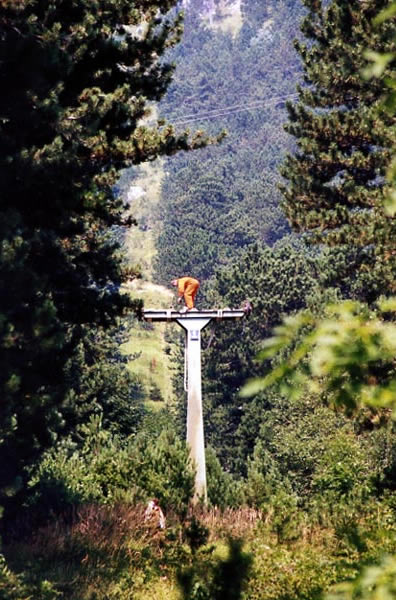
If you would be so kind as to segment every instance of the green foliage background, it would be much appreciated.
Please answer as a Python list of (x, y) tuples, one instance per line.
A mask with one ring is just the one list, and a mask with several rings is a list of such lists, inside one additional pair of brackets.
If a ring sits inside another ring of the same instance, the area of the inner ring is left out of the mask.
[[(1, 163), (0, 340), (1, 357), (0, 492), (6, 515), (2, 521), (5, 559), (0, 560), (0, 595), (6, 599), (27, 598), (86, 600), (143, 598), (242, 599), (368, 598), (394, 596), (394, 565), (395, 541), (396, 440), (394, 422), (394, 216), (392, 200), (394, 117), (391, 93), (384, 111), (382, 101), (393, 80), (395, 33), (393, 10), (373, 21), (386, 0), (315, 0), (241, 1), (242, 27), (232, 35), (213, 26), (231, 2), (213, 2), (218, 12), (209, 26), (206, 3), (187, 3), (184, 39), (175, 2), (76, 1), (71, 4), (5, 0), (0, 18), (0, 76), (7, 92), (0, 101), (0, 123), (4, 152)], [(174, 277), (189, 273), (201, 279), (200, 306), (239, 306), (246, 298), (254, 305), (252, 315), (230, 329), (224, 324), (204, 334), (204, 418), (207, 443), (208, 509), (189, 509), (195, 476), (184, 440), (185, 404), (180, 346), (171, 334), (167, 339), (174, 363), (175, 404), (164, 406), (153, 387), (156, 411), (147, 406), (141, 381), (126, 370), (127, 357), (119, 352), (143, 307), (120, 288), (123, 282), (140, 274), (121, 257), (126, 228), (134, 223), (122, 200), (135, 170), (126, 172), (118, 189), (119, 170), (167, 155), (158, 216), (156, 282), (166, 284)], [(156, 496), (167, 516), (167, 530), (149, 529), (143, 515), (145, 502)], [(369, 56), (376, 79), (361, 75)], [(361, 573), (360, 566), (378, 562)]]

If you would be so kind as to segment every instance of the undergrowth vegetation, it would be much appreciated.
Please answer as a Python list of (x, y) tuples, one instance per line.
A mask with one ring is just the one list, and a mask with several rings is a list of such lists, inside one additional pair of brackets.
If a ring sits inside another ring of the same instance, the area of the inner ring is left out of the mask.
[[(275, 510), (265, 512), (252, 509), (200, 510), (190, 511), (183, 519), (171, 510), (167, 515), (167, 528), (161, 531), (144, 521), (144, 504), (133, 505), (121, 503), (110, 506), (87, 504), (61, 515), (36, 531), (28, 541), (11, 541), (4, 547), (9, 567), (0, 571), (0, 593), (4, 600), (30, 598), (45, 599), (64, 598), (70, 600), (111, 600), (154, 599), (163, 596), (171, 599), (202, 600), (245, 598), (261, 600), (316, 598), (335, 583), (356, 577), (359, 565), (378, 559), (382, 554), (395, 552), (394, 520), (390, 510), (386, 515), (379, 505), (367, 507), (366, 512), (345, 514), (342, 523), (335, 519), (332, 525), (330, 508), (325, 509), (327, 526), (314, 525), (301, 515), (297, 518), (293, 534), (281, 540)], [(24, 569), (23, 579), (15, 574)], [(227, 595), (221, 595), (223, 589), (228, 589)]]

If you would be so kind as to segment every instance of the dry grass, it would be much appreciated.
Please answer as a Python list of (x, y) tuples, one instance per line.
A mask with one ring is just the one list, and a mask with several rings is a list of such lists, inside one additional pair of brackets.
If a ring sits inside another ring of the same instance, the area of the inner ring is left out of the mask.
[[(7, 554), (15, 559), (19, 556), (44, 557), (53, 558), (68, 554), (72, 546), (85, 552), (83, 562), (89, 561), (89, 553), (95, 551), (105, 552), (108, 556), (113, 558), (123, 550), (135, 561), (139, 554), (138, 548), (150, 546), (152, 551), (160, 554), (165, 537), (170, 530), (179, 531), (177, 538), (180, 542), (183, 524), (177, 516), (170, 511), (167, 515), (167, 528), (164, 532), (154, 529), (144, 522), (144, 505), (131, 505), (121, 504), (113, 506), (102, 506), (90, 504), (77, 508), (73, 513), (63, 517), (54, 518), (50, 523), (34, 532), (28, 542), (13, 543), (6, 548)], [(216, 541), (230, 537), (248, 537), (253, 534), (259, 522), (264, 522), (265, 518), (262, 512), (254, 509), (246, 508), (220, 510), (216, 508), (205, 510), (197, 507), (190, 510), (187, 517), (187, 522), (194, 516), (211, 531), (210, 541)]]
[(164, 532), (155, 529), (144, 523), (144, 505), (135, 506), (121, 505), (112, 507), (88, 505), (76, 509), (74, 514), (56, 518), (48, 525), (36, 531), (29, 540), (11, 544), (3, 549), (10, 564), (16, 572), (22, 570), (26, 571), (26, 565), (32, 565), (30, 572), (33, 581), (38, 577), (51, 581), (67, 600), (98, 600), (113, 599), (131, 600), (146, 587), (149, 580), (161, 578), (161, 569), (166, 541)]
[(233, 509), (229, 508), (222, 511), (217, 508), (212, 508), (208, 510), (204, 510), (196, 509), (194, 512), (201, 522), (209, 529), (210, 533), (209, 541), (213, 542), (230, 537), (241, 538), (247, 539), (253, 534), (257, 527), (258, 523), (265, 523), (265, 516), (263, 512), (258, 510), (246, 507), (246, 508)]
[[(72, 515), (56, 518), (48, 525), (37, 530), (27, 544), (13, 544), (7, 551), (14, 555), (27, 552), (33, 556), (60, 556), (73, 544), (88, 551), (102, 551), (112, 558), (121, 551), (125, 551), (130, 558), (135, 560), (139, 554), (138, 548), (149, 546), (153, 552), (161, 554), (165, 538), (170, 531), (176, 532), (176, 536), (172, 535), (172, 540), (177, 539), (182, 542), (182, 529), (184, 524), (177, 515), (169, 511), (167, 515), (167, 527), (165, 531), (154, 530), (144, 522), (145, 505), (133, 505), (121, 504), (113, 506), (86, 505), (76, 509)], [(210, 535), (208, 542), (213, 543), (232, 538), (242, 538), (248, 541), (256, 537), (258, 528), (265, 529), (271, 525), (271, 514), (256, 509), (245, 507), (234, 509), (230, 508), (223, 510), (213, 508), (191, 507), (184, 522), (188, 524), (193, 516), (209, 529)], [(323, 542), (324, 531), (319, 526), (304, 526), (298, 544)], [(276, 537), (271, 536), (274, 543)]]
[[(129, 554), (131, 540), (139, 541), (143, 545), (153, 541), (153, 533), (144, 523), (144, 512), (145, 508), (142, 504), (137, 506), (119, 505), (110, 507), (106, 506), (87, 505), (78, 508), (70, 518), (57, 518), (47, 526), (39, 529), (35, 534), (29, 544), (30, 549), (34, 555), (42, 555), (48, 553), (49, 556), (60, 555), (69, 547), (71, 542), (87, 549), (104, 551), (112, 558), (124, 548)], [(135, 558), (135, 552), (131, 550), (131, 558)]]
[(192, 554), (183, 534), (184, 527), (190, 523), (193, 515), (210, 530), (210, 536), (198, 559), (204, 571), (213, 561), (227, 559), (229, 548), (227, 542), (229, 538), (241, 538), (245, 540), (245, 550), (253, 555), (255, 560), (255, 574), (252, 584), (259, 594), (253, 598), (273, 598), (284, 589), (292, 589), (294, 585), (311, 593), (310, 578), (321, 574), (320, 567), (322, 559), (331, 567), (333, 574), (318, 580), (320, 585), (326, 585), (336, 577), (336, 566), (340, 549), (345, 553), (345, 546), (340, 547), (333, 530), (308, 524), (302, 528), (300, 538), (282, 544), (271, 531), (273, 514), (247, 508), (221, 510), (214, 508), (207, 510), (197, 507), (191, 509), (184, 523), (169, 511), (167, 515), (167, 528), (163, 531), (151, 528), (144, 523), (144, 506), (119, 505), (113, 507), (90, 505), (79, 508), (71, 515), (53, 520), (49, 525), (38, 530), (28, 541), (15, 543), (3, 549), (13, 571), (26, 570), (26, 565), (32, 565), (32, 578), (48, 579), (69, 600), (178, 600), (180, 596), (176, 581), (176, 570), (191, 564)]

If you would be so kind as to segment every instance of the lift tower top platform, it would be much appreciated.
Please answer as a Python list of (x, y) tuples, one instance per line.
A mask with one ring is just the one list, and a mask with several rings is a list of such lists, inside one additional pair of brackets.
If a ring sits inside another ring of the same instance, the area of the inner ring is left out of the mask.
[(213, 319), (217, 320), (230, 319), (242, 319), (245, 315), (245, 311), (241, 309), (232, 309), (226, 308), (224, 309), (192, 310), (191, 311), (183, 312), (175, 310), (152, 310), (148, 309), (144, 310), (144, 319), (148, 321), (185, 321), (186, 325), (191, 321), (206, 319), (212, 320)]
[(194, 501), (201, 500), (206, 503), (207, 497), (206, 474), (204, 443), (204, 436), (202, 406), (201, 359), (201, 331), (212, 321), (217, 321), (241, 319), (247, 314), (243, 309), (226, 309), (193, 310), (184, 312), (173, 310), (144, 310), (144, 319), (149, 322), (176, 322), (186, 331), (185, 352), (185, 365), (187, 369), (187, 382), (186, 390), (188, 394), (187, 411), (187, 442), (190, 452), (190, 456), (196, 469)]

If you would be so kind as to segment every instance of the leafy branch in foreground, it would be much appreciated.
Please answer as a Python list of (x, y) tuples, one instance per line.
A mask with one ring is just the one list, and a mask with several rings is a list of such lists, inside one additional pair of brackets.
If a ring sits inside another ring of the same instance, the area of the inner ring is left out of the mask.
[(395, 579), (396, 581), (396, 558), (393, 556), (385, 556), (379, 565), (373, 565), (366, 567), (355, 581), (342, 583), (337, 585), (325, 596), (325, 600), (350, 600), (354, 599), (367, 600), (391, 600), (395, 598), (396, 594)]
[(336, 305), (329, 305), (326, 309), (324, 318), (316, 317), (309, 310), (284, 319), (282, 324), (274, 329), (274, 335), (264, 342), (264, 346), (258, 357), (262, 360), (272, 358), (280, 352), (288, 356), (264, 377), (252, 380), (246, 384), (242, 390), (242, 395), (246, 397), (257, 393), (271, 385), (280, 383), (282, 391), (290, 395), (298, 396), (306, 389), (319, 393), (327, 393), (331, 404), (343, 407), (350, 412), (363, 405), (374, 408), (390, 407), (396, 410), (396, 376), (394, 370), (394, 365), (396, 354), (396, 324), (385, 319), (386, 314), (396, 312), (396, 297), (378, 302), (378, 311), (369, 310), (365, 305), (356, 302), (346, 301)]

